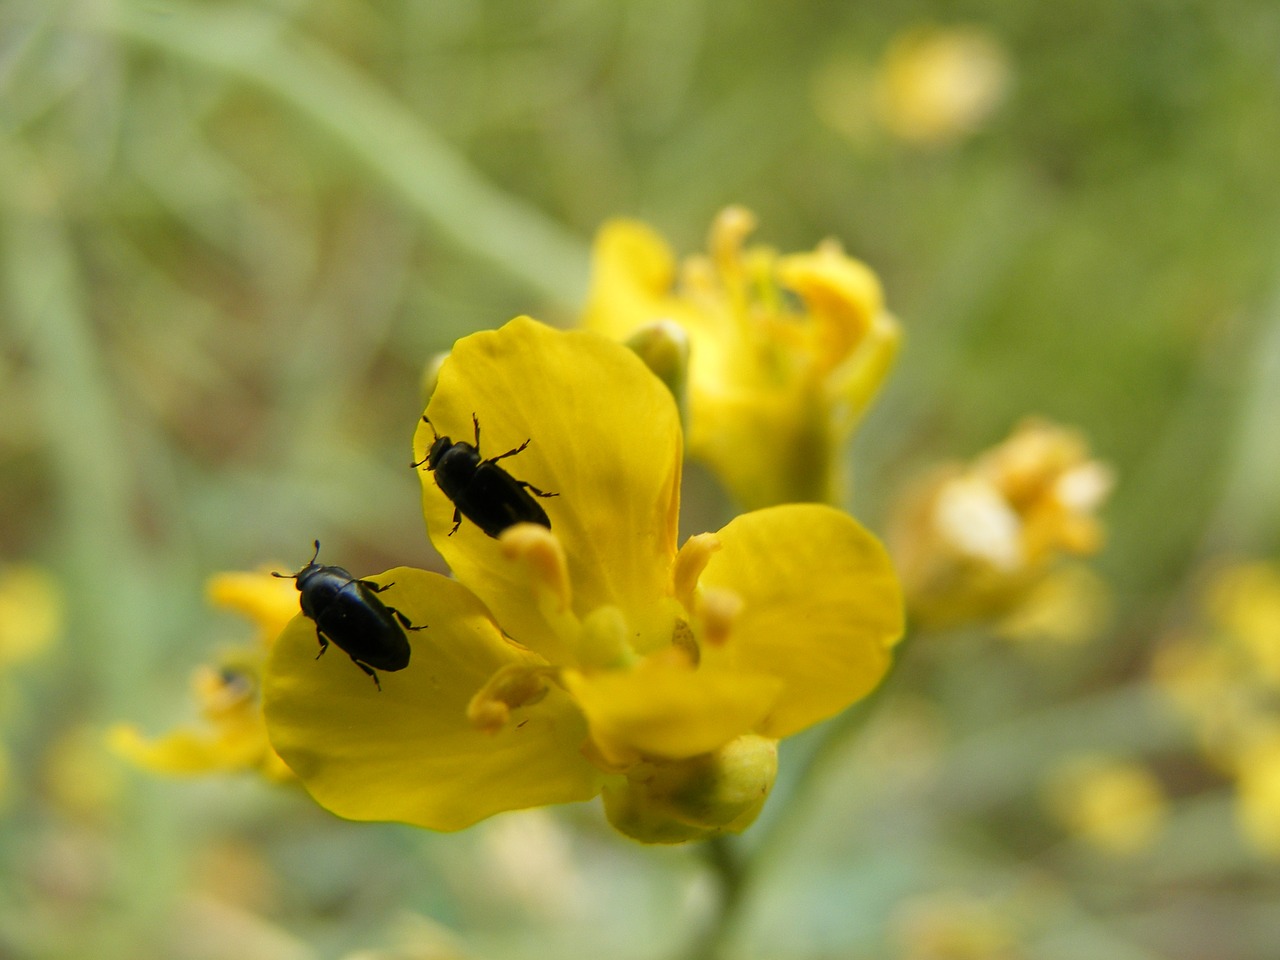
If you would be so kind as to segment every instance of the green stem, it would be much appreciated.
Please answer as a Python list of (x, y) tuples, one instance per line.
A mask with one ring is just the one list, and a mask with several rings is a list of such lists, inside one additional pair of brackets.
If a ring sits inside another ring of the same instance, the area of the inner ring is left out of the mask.
[(894, 670), (875, 692), (861, 703), (828, 723), (822, 739), (803, 759), (789, 795), (784, 798), (786, 812), (758, 828), (754, 843), (746, 853), (732, 838), (721, 836), (707, 841), (700, 847), (719, 885), (719, 899), (716, 912), (708, 925), (685, 953), (686, 960), (720, 960), (727, 956), (728, 945), (750, 892), (752, 879), (759, 864), (767, 862), (784, 839), (791, 824), (800, 822), (799, 809), (803, 804), (803, 793), (843, 752), (845, 747), (862, 729), (875, 712), (875, 708), (901, 670)]
[(715, 913), (699, 936), (691, 944), (683, 956), (688, 960), (723, 960), (727, 955), (728, 942), (736, 925), (749, 886), (747, 868), (749, 864), (744, 862), (733, 840), (724, 836), (717, 836), (703, 843), (700, 849), (717, 882), (719, 897)]

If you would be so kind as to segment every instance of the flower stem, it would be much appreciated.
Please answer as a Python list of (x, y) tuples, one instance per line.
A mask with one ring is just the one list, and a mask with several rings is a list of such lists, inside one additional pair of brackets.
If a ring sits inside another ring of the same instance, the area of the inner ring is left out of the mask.
[(715, 912), (706, 926), (683, 954), (685, 960), (721, 960), (728, 956), (727, 947), (749, 888), (747, 866), (731, 838), (718, 836), (703, 842), (700, 849), (717, 883), (718, 899)]

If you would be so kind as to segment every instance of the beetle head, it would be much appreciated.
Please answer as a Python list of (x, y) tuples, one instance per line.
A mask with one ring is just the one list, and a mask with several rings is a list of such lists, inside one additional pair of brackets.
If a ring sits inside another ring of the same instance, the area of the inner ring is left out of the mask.
[(301, 569), (297, 572), (292, 574), (285, 574), (273, 571), (271, 576), (284, 579), (289, 578), (295, 579), (295, 585), (300, 592), (303, 588), (303, 579), (313, 570), (317, 568), (317, 560), (320, 547), (320, 543), (317, 539), (314, 543), (315, 551), (310, 561)]
[(427, 462), (429, 470), (435, 470), (446, 451), (455, 445), (449, 436), (436, 435), (428, 454)]

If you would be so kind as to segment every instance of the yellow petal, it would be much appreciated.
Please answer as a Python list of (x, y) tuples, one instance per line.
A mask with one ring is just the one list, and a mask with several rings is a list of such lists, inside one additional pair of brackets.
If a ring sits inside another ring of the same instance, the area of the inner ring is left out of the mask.
[(811, 253), (793, 254), (780, 259), (777, 270), (780, 280), (804, 300), (814, 321), (814, 354), (824, 372), (836, 366), (856, 348), (867, 335), (876, 317), (883, 311), (884, 299), (880, 281), (866, 265), (845, 255), (835, 243), (826, 243)]
[(675, 276), (675, 257), (660, 235), (643, 223), (630, 220), (613, 220), (605, 224), (597, 234), (592, 251), (591, 288), (583, 321), (585, 327), (615, 340), (624, 340), (637, 329), (664, 317), (663, 300), (670, 298)]
[(712, 674), (668, 663), (659, 657), (629, 671), (604, 671), (589, 675), (568, 670), (563, 681), (589, 720), (592, 738), (606, 759), (622, 765), (640, 756), (670, 759), (683, 759), (716, 750), (745, 733), (751, 732), (768, 712), (782, 685), (772, 677), (742, 673), (734, 675)]
[(208, 729), (180, 728), (157, 738), (147, 738), (136, 726), (119, 723), (108, 730), (108, 744), (114, 751), (138, 766), (157, 773), (172, 775), (189, 775), (240, 770), (256, 766), (265, 760), (270, 751), (261, 727), (254, 728), (247, 726)]
[(891, 648), (903, 631), (902, 594), (885, 550), (878, 540), (842, 511), (818, 504), (793, 504), (764, 509), (738, 517), (717, 533), (723, 547), (711, 556), (700, 580), (701, 587), (731, 590), (745, 601), (724, 645), (702, 647), (702, 670), (712, 672), (761, 674), (779, 678), (785, 684), (775, 705), (754, 732), (780, 739), (839, 712), (876, 687), (891, 664)]
[(500, 668), (514, 664), (540, 664), (541, 658), (503, 638), (481, 602), (459, 583), (433, 573), (400, 567), (369, 580), (393, 585), (381, 598), (426, 629), (410, 632), (412, 653), (409, 665), (399, 672), (380, 672), (382, 691), (340, 650), (333, 646), (319, 659), (314, 623), (304, 617), (295, 618), (272, 647), (264, 684), (264, 703), (271, 742), (318, 802), (340, 816), (360, 820), (396, 820), (440, 830), (460, 829), (500, 811), (590, 798), (598, 791), (597, 772), (578, 751), (586, 736), (585, 724), (569, 698), (556, 687), (535, 704), (513, 710), (510, 721), (494, 734), (482, 732), (467, 719), (468, 702)]
[[(557, 331), (527, 318), (517, 318), (500, 329), (462, 338), (443, 367), (426, 414), (432, 423), (421, 423), (415, 437), (415, 459), (426, 457), (435, 430), (456, 440), (473, 440), (472, 413), (480, 419), (482, 455), (491, 458), (531, 440), (526, 450), (498, 464), (516, 478), (558, 496), (539, 500), (563, 548), (572, 589), (573, 612), (580, 617), (601, 606), (618, 606), (640, 630), (655, 598), (665, 594), (670, 558), (674, 556), (682, 442), (672, 395), (630, 350), (593, 333)], [(500, 544), (466, 519), (451, 537), (454, 508), (425, 466), (420, 469), (429, 535), (456, 575), (485, 602), (508, 635), (549, 656), (557, 648), (541, 612), (525, 566), (505, 556)]]

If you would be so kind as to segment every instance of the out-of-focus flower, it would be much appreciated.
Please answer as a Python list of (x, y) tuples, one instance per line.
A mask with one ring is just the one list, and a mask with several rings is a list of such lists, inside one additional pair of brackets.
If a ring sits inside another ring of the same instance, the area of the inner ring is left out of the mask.
[(1233, 566), (1223, 571), (1212, 584), (1207, 601), (1209, 615), (1220, 628), (1228, 642), (1258, 675), (1259, 681), (1275, 690), (1280, 690), (1280, 567), (1269, 563), (1253, 562)]
[(921, 145), (943, 145), (965, 138), (983, 126), (1006, 98), (1012, 74), (1007, 51), (993, 33), (976, 26), (951, 27), (917, 27), (898, 35), (889, 46), (875, 76), (873, 99), (878, 118), (891, 133), (905, 141)]
[[(622, 342), (655, 325), (676, 325), (688, 338), (688, 442), (690, 454), (706, 462), (741, 505), (748, 509), (788, 502), (833, 502), (839, 490), (840, 450), (880, 388), (896, 354), (900, 327), (885, 309), (880, 281), (866, 265), (847, 256), (835, 240), (824, 241), (813, 252), (782, 255), (768, 248), (744, 246), (755, 225), (754, 216), (739, 206), (721, 211), (711, 227), (709, 254), (688, 257), (680, 266), (662, 238), (642, 223), (624, 219), (605, 224), (595, 242), (591, 287), (583, 326)], [(659, 371), (665, 384), (679, 387), (681, 370)], [(678, 363), (678, 347), (661, 354)]]
[(1111, 598), (1107, 583), (1085, 563), (1064, 562), (1031, 587), (1021, 601), (995, 626), (999, 635), (1008, 639), (1042, 647), (1072, 647), (1085, 643), (1101, 634), (1110, 616)]
[(460, 829), (500, 811), (588, 799), (603, 791), (606, 813), (617, 829), (645, 842), (680, 842), (746, 828), (772, 789), (777, 741), (839, 712), (874, 688), (886, 673), (901, 626), (900, 593), (883, 547), (846, 514), (824, 505), (785, 505), (749, 513), (676, 549), (682, 436), (672, 395), (630, 350), (590, 332), (559, 332), (522, 317), (500, 329), (463, 338), (443, 365), (414, 448), (419, 461), (437, 436), (471, 430), (473, 413), (483, 426), (486, 450), (521, 449), (509, 462), (512, 475), (558, 496), (542, 501), (552, 527), (520, 522), (493, 538), (465, 518), (454, 533), (454, 505), (424, 468), (422, 499), (430, 537), (458, 579), (403, 567), (364, 579), (394, 587), (385, 596), (415, 624), (411, 663), (374, 684), (345, 657), (317, 657), (315, 624), (299, 616), (283, 631), (268, 660), (264, 702), (272, 743), (322, 805), (350, 819), (402, 821), (440, 830)]
[(1280, 857), (1280, 653), (1280, 566), (1262, 561), (1228, 565), (1213, 576), (1204, 592), (1202, 620), (1169, 641), (1156, 655), (1152, 668), (1153, 679), (1191, 719), (1202, 751), (1210, 761), (1235, 781), (1238, 819), (1243, 837), (1265, 856)]
[(259, 628), (256, 643), (227, 651), (216, 664), (198, 666), (191, 679), (192, 693), (203, 722), (198, 726), (181, 727), (156, 739), (147, 738), (135, 726), (119, 723), (108, 732), (111, 747), (131, 761), (155, 772), (175, 775), (254, 770), (273, 780), (292, 780), (292, 774), (269, 745), (262, 713), (261, 682), (264, 663), (273, 640), (299, 611), (298, 594), (292, 579), (274, 577), (265, 572), (227, 572), (210, 578), (207, 591), (211, 603), (243, 614)]
[(1242, 835), (1259, 852), (1272, 859), (1280, 859), (1280, 721), (1269, 735), (1256, 737), (1238, 753), (1236, 769), (1237, 802), (1236, 811)]
[(1072, 833), (1095, 849), (1113, 856), (1130, 856), (1149, 849), (1158, 837), (1167, 817), (1167, 805), (1164, 792), (1159, 782), (1146, 767), (1131, 761), (1103, 756), (1087, 755), (1070, 758), (1052, 771), (1044, 787), (1044, 802), (1050, 813)]
[(1109, 494), (1113, 482), (1110, 468), (1090, 457), (1087, 443), (1078, 432), (1037, 418), (1022, 422), (1007, 440), (976, 459), (971, 465), (951, 464), (931, 471), (898, 507), (888, 541), (903, 578), (910, 613), (922, 626), (939, 627), (1005, 616), (1016, 610), (1055, 569), (1064, 556), (1085, 556), (1100, 548), (1104, 529), (1094, 513)]
[[(44, 568), (31, 564), (0, 565), (0, 683), (0, 720), (8, 720), (13, 702), (7, 673), (14, 666), (39, 656), (58, 640), (64, 627), (64, 600), (57, 580)], [(0, 810), (9, 800), (12, 787), (10, 753), (4, 743), (0, 741)]]
[(1264, 563), (1253, 562), (1229, 565), (1213, 576), (1204, 594), (1203, 621), (1173, 638), (1156, 655), (1152, 669), (1154, 679), (1195, 723), (1200, 744), (1207, 756), (1227, 772), (1235, 771), (1239, 754), (1255, 741), (1269, 739), (1280, 722), (1280, 673), (1277, 669), (1276, 647), (1280, 646), (1280, 568)]
[(17, 564), (0, 567), (0, 668), (30, 659), (47, 649), (61, 634), (64, 621), (64, 601), (58, 583), (48, 571), (33, 565)]
[(1016, 960), (1024, 955), (1018, 947), (1018, 923), (1009, 911), (993, 900), (965, 893), (948, 891), (915, 898), (904, 905), (896, 914), (893, 925), (900, 951), (897, 955), (903, 960)]
[(102, 748), (102, 730), (82, 725), (69, 730), (56, 741), (43, 759), (43, 781), (48, 797), (62, 812), (86, 821), (100, 820), (113, 808), (120, 791), (120, 767)]

